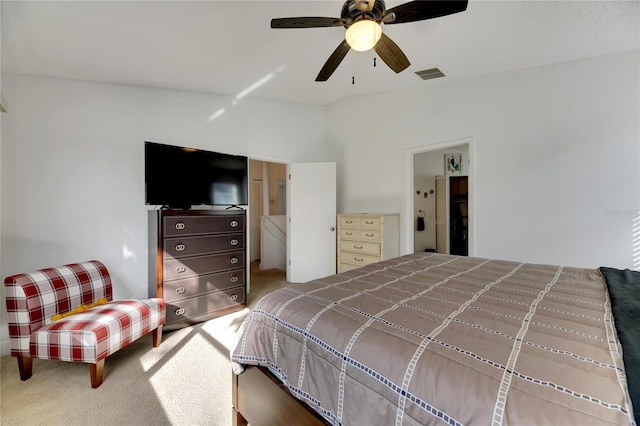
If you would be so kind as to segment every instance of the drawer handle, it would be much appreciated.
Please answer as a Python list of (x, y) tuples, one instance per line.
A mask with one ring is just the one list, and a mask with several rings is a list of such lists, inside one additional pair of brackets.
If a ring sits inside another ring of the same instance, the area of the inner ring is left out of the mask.
[(175, 229), (178, 230), (184, 230), (186, 228), (186, 224), (185, 226), (184, 222), (177, 222), (175, 225)]
[(175, 310), (175, 314), (178, 315), (183, 315), (185, 313), (185, 309), (183, 308), (179, 308)]
[(230, 298), (233, 302), (234, 301), (238, 299), (238, 295), (234, 294), (233, 295), (232, 294)]
[(176, 272), (181, 273), (187, 272), (186, 271), (186, 267), (184, 266), (177, 266), (176, 268)]
[(364, 261), (364, 259), (362, 258), (358, 259), (360, 258), (354, 257), (354, 260), (360, 262)]
[(372, 224), (375, 222), (371, 221), (365, 221), (366, 224)]
[(350, 224), (354, 222), (351, 220), (345, 220), (345, 224), (346, 223)]
[(237, 264), (239, 261), (240, 260), (236, 257), (232, 257), (231, 259), (230, 257), (230, 263), (233, 264)]
[(230, 277), (230, 281), (233, 282), (237, 282), (239, 278), (237, 275), (231, 275)]
[(240, 223), (236, 220), (232, 220), (230, 223), (230, 226), (233, 227), (237, 227), (239, 224)]
[(362, 246), (358, 246), (354, 244), (353, 247), (356, 249), (361, 249), (364, 247)]
[(178, 294), (184, 294), (186, 292), (186, 288), (181, 286), (177, 288), (176, 288), (175, 292)]
[(238, 245), (239, 241), (240, 240), (233, 238), (235, 239), (230, 240), (230, 244), (231, 246), (235, 246)]
[(353, 233), (351, 232), (345, 232), (345, 234), (349, 236), (353, 235)]
[(366, 237), (374, 237), (374, 234), (371, 234), (365, 233)]
[(183, 244), (176, 244), (175, 249), (176, 251), (181, 252), (179, 251), (184, 251), (186, 248), (187, 247)]

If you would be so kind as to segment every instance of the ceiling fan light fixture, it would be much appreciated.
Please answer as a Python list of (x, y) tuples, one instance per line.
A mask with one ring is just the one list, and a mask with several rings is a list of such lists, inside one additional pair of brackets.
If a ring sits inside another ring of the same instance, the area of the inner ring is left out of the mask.
[(374, 47), (375, 45), (381, 37), (382, 31), (380, 24), (375, 21), (367, 19), (362, 19), (349, 26), (345, 35), (345, 39), (351, 48), (357, 51), (366, 51)]

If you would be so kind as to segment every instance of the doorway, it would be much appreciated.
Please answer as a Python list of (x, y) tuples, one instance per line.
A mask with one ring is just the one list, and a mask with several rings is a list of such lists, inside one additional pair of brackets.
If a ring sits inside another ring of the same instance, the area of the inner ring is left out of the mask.
[[(246, 255), (251, 257), (250, 274), (252, 283), (259, 273), (270, 271), (280, 271), (282, 278), (290, 282), (299, 282), (308, 281), (335, 273), (336, 179), (336, 163), (276, 163), (269, 160), (259, 160), (249, 159), (249, 180), (253, 183), (250, 187), (250, 199), (255, 200), (261, 187), (262, 199), (249, 205), (250, 224), (259, 219), (261, 223), (259, 229), (252, 232), (253, 226), (249, 226), (249, 241), (253, 242), (253, 233), (261, 232), (259, 255), (250, 256), (253, 249), (249, 248)], [(281, 263), (274, 267), (273, 258), (279, 259)]]
[(473, 158), (474, 138), (470, 137), (441, 143), (413, 148), (406, 151), (406, 163), (407, 167), (405, 216), (408, 220), (404, 227), (405, 253), (412, 253), (425, 251), (461, 255), (474, 255), (475, 249), (473, 206)]
[(285, 281), (286, 231), (285, 217), (286, 211), (286, 198), (282, 187), (286, 188), (286, 164), (259, 160), (249, 159), (250, 202), (249, 208), (249, 271), (251, 284), (260, 286), (267, 276), (271, 281), (274, 277)]

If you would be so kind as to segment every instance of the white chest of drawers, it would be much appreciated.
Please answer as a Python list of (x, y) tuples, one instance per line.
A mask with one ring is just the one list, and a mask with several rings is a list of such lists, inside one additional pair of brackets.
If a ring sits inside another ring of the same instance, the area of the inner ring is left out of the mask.
[(395, 257), (399, 256), (399, 214), (339, 214), (338, 218), (337, 255), (338, 273), (339, 273)]

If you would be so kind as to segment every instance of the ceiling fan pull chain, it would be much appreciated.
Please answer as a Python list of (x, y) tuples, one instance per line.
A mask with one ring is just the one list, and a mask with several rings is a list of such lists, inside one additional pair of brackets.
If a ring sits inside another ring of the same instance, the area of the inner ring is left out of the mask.
[(374, 57), (373, 60), (373, 66), (376, 67), (377, 66), (376, 63), (376, 59), (378, 58)]

